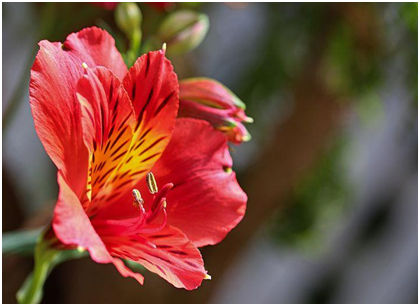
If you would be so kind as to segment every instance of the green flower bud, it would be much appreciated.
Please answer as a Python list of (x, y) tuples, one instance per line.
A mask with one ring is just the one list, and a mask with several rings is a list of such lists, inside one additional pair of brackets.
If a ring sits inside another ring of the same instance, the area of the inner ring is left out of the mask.
[(161, 24), (158, 31), (158, 37), (163, 43), (167, 43), (168, 49), (168, 54), (177, 55), (188, 52), (198, 47), (205, 37), (209, 28), (209, 21), (207, 16), (190, 10), (182, 10), (170, 14)]
[(142, 14), (140, 9), (137, 4), (128, 2), (121, 2), (117, 7), (115, 11), (115, 16), (116, 22), (118, 26), (124, 33), (127, 37), (132, 38), (140, 29), (141, 24), (142, 20)]

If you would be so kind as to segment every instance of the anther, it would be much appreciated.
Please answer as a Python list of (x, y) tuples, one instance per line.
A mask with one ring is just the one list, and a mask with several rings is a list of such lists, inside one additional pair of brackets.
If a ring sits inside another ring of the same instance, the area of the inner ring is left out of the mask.
[(211, 280), (212, 279), (211, 275), (207, 274), (204, 276), (204, 280)]
[(139, 209), (144, 203), (144, 201), (141, 196), (141, 194), (138, 189), (133, 189), (132, 193), (133, 195), (133, 204), (135, 207)]
[(83, 61), (82, 66), (85, 70), (86, 69), (88, 68), (88, 65), (84, 62)]
[(233, 171), (231, 167), (225, 166), (223, 166), (223, 168), (224, 172), (228, 173), (228, 174), (232, 172)]
[(158, 189), (156, 181), (154, 176), (152, 172), (148, 172), (146, 177), (146, 181), (148, 186), (149, 192), (152, 194), (156, 194), (158, 191)]

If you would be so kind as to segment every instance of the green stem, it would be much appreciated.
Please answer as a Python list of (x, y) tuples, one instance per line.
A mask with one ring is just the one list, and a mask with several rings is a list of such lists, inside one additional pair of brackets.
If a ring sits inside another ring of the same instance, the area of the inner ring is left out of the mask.
[(142, 33), (140, 29), (135, 29), (132, 34), (131, 36), (130, 43), (130, 47), (127, 51), (125, 55), (126, 63), (128, 67), (131, 67), (134, 63), (140, 54), (139, 53), (141, 45)]
[(138, 55), (141, 45), (142, 35), (142, 31), (139, 29), (138, 29), (133, 32), (131, 44), (131, 51), (132, 49), (134, 53), (135, 52), (136, 55)]
[(16, 297), (18, 302), (22, 304), (26, 304), (30, 303), (32, 304), (41, 302), (43, 295), (43, 288), (44, 284), (54, 267), (63, 262), (68, 260), (80, 258), (88, 255), (88, 252), (75, 249), (69, 250), (63, 250), (55, 249), (52, 245), (56, 238), (49, 240), (44, 237), (44, 234), (40, 234), (35, 250), (35, 265), (34, 270), (27, 278), (22, 286), (17, 293)]
[(52, 262), (47, 262), (36, 266), (34, 272), (29, 275), (25, 281), (22, 287), (17, 294), (17, 299), (20, 304), (34, 304), (38, 303), (42, 300), (43, 292), (43, 286), (49, 274), (49, 271), (51, 271), (50, 267), (52, 264)]
[(43, 286), (48, 276), (52, 269), (57, 263), (58, 255), (60, 251), (50, 248), (48, 242), (42, 240), (42, 236), (38, 243), (36, 247), (35, 254), (35, 264), (34, 271), (28, 276), (20, 290), (17, 293), (17, 301), (22, 304), (31, 304), (38, 303), (42, 300), (43, 292)]

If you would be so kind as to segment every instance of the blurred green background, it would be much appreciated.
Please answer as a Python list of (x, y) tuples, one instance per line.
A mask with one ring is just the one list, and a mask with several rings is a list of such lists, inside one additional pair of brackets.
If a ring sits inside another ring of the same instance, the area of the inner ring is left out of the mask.
[[(153, 45), (153, 35), (166, 15), (185, 8), (206, 14), (210, 22), (209, 32), (197, 49), (185, 54), (170, 56), (179, 78), (202, 76), (215, 78), (233, 90), (247, 105), (247, 115), (254, 117), (254, 124), (246, 125), (253, 137), (251, 141), (232, 148), (234, 167), (241, 185), (249, 197), (246, 217), (221, 244), (201, 249), (206, 266), (213, 278), (192, 293), (175, 289), (157, 276), (144, 271), (146, 281), (144, 286), (120, 276), (113, 267), (96, 264), (88, 258), (64, 263), (53, 271), (46, 284), (44, 302), (49, 303), (399, 303), (418, 303), (418, 133), (418, 41), (418, 3), (345, 3), (341, 4), (291, 3), (178, 3), (160, 7), (139, 3), (143, 16), (143, 39)], [(3, 233), (21, 229), (37, 228), (49, 222), (57, 195), (56, 171), (36, 135), (30, 111), (28, 96), (29, 71), (36, 53), (38, 40), (64, 41), (66, 36), (87, 26), (96, 25), (106, 29), (115, 37), (120, 52), (126, 52), (129, 46), (124, 34), (115, 23), (114, 11), (86, 3), (3, 3), (3, 105)], [(34, 264), (31, 256), (3, 255), (3, 302), (15, 303), (15, 294)]]

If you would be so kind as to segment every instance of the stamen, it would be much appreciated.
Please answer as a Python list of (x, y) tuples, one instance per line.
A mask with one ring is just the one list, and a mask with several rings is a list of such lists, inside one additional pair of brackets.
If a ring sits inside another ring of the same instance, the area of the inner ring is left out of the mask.
[(133, 195), (133, 205), (138, 209), (142, 208), (143, 203), (144, 205), (144, 200), (142, 199), (141, 194), (138, 189), (133, 189), (132, 193)]
[(84, 61), (82, 64), (82, 68), (87, 69), (88, 67), (86, 63)]
[(136, 240), (141, 243), (151, 248), (156, 249), (157, 247), (156, 245), (149, 241), (137, 234), (136, 236)]
[(141, 230), (142, 233), (146, 233), (151, 234), (161, 231), (166, 225), (167, 221), (167, 213), (165, 209), (163, 209), (163, 220), (159, 227), (155, 228), (146, 228)]
[(152, 194), (156, 194), (158, 191), (158, 189), (156, 181), (154, 176), (152, 172), (148, 172), (146, 177), (146, 181), (148, 186), (149, 192)]
[[(151, 207), (151, 211), (153, 211), (157, 209), (160, 203), (161, 204), (165, 204), (161, 201), (162, 199), (162, 198), (166, 198), (167, 193), (172, 189), (174, 185), (171, 183), (169, 183), (164, 185), (159, 193), (154, 197), (153, 202)], [(165, 200), (167, 199), (163, 199)], [(165, 202), (167, 201), (163, 201)]]
[(166, 200), (166, 196), (171, 189), (172, 189), (173, 185), (172, 183), (168, 183), (163, 186), (161, 190), (154, 198), (153, 203), (147, 217), (146, 222), (146, 223), (150, 224), (159, 214), (162, 209), (165, 213), (165, 209), (167, 204)]
[(211, 275), (207, 274), (204, 276), (204, 280), (211, 280), (212, 279)]
[[(140, 192), (137, 188), (132, 190), (133, 204), (139, 211), (139, 216), (128, 219), (120, 220), (94, 220), (94, 228), (99, 231), (104, 236), (128, 236), (143, 233), (155, 233), (161, 231), (166, 226), (168, 217), (166, 209), (167, 203), (166, 196), (173, 187), (173, 183), (168, 183), (163, 186), (159, 192), (157, 186), (156, 181), (152, 173), (150, 171), (147, 175), (147, 183), (149, 190), (153, 194), (153, 200), (147, 213), (143, 205), (145, 202), (142, 197)], [(150, 245), (144, 242), (145, 245), (156, 248), (156, 246)], [(159, 222), (152, 222), (159, 218)]]
[(165, 202), (166, 204), (166, 199), (164, 198), (162, 198), (159, 203), (154, 209), (149, 212), (146, 221), (147, 224), (151, 223), (159, 214), (161, 210), (165, 211), (165, 209), (163, 206)]

